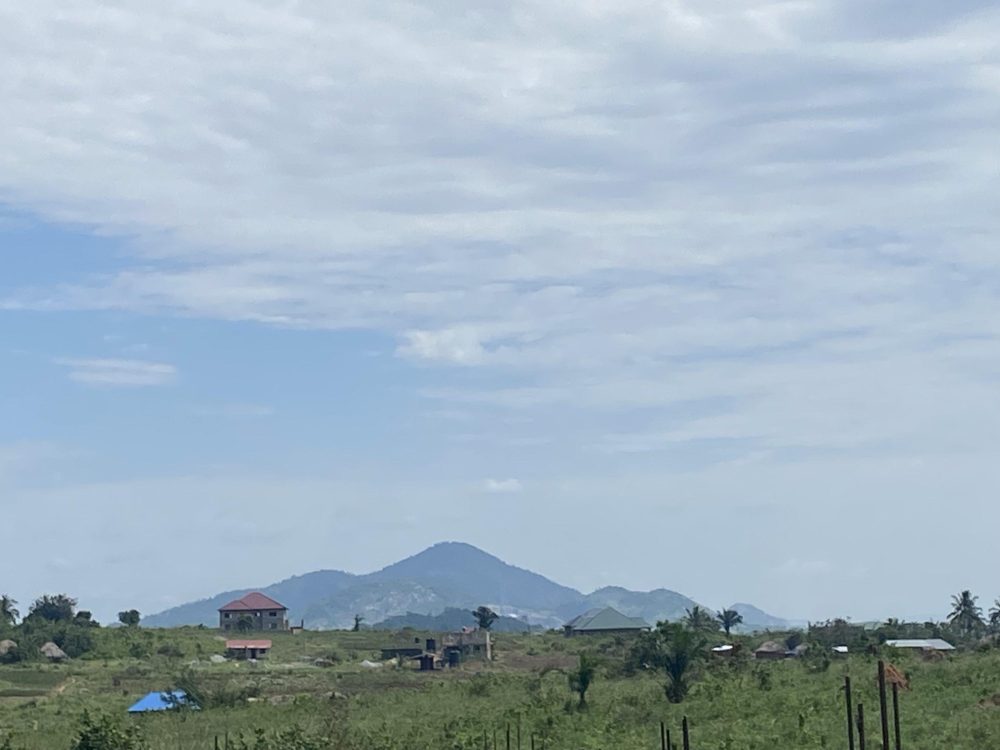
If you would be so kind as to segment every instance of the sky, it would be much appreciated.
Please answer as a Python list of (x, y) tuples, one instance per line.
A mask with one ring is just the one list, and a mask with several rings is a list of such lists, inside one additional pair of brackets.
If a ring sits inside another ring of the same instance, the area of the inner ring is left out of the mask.
[(42, 593), (68, 592), (102, 619), (133, 606), (148, 614), (185, 601), (326, 567), (367, 573), (441, 540), (462, 540), (585, 592), (605, 585), (674, 589), (716, 608), (741, 600), (793, 619), (944, 618), (951, 594), (969, 587), (987, 604), (1000, 594), (995, 558), (1000, 468), (1000, 7), (985, 0), (774, 0), (552, 0), (318, 3), (245, 1), (76, 3), (0, 3), (0, 589), (26, 604)]

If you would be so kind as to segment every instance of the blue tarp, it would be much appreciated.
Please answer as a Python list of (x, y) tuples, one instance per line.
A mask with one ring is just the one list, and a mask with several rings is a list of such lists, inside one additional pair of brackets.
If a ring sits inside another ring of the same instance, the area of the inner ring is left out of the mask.
[(195, 709), (199, 708), (189, 701), (186, 693), (181, 690), (162, 692), (151, 692), (145, 696), (128, 709), (128, 713), (140, 713), (162, 711), (184, 707)]

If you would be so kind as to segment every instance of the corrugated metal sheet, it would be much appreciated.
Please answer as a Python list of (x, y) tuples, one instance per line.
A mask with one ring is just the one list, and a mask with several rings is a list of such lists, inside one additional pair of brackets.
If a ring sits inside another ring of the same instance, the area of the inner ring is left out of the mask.
[(887, 640), (886, 645), (897, 648), (912, 648), (929, 650), (946, 651), (955, 650), (955, 647), (946, 641), (932, 638), (933, 639), (905, 639)]

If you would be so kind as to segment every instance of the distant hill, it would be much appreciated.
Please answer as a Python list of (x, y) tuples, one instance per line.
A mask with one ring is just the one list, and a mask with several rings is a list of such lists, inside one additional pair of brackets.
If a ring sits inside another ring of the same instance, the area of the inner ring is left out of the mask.
[(743, 616), (743, 623), (739, 626), (739, 631), (748, 632), (770, 630), (784, 630), (798, 625), (785, 619), (771, 615), (750, 604), (742, 603), (736, 603), (729, 607)]
[[(490, 605), (512, 627), (526, 623), (547, 628), (558, 627), (580, 613), (595, 607), (612, 606), (628, 616), (641, 617), (652, 623), (662, 619), (678, 620), (695, 600), (666, 589), (637, 592), (618, 587), (606, 587), (587, 595), (554, 582), (538, 574), (507, 563), (471, 545), (446, 541), (373, 573), (357, 575), (335, 570), (324, 570), (297, 576), (259, 588), (227, 591), (210, 598), (178, 606), (143, 619), (143, 626), (164, 627), (199, 624), (217, 626), (219, 607), (256, 589), (288, 606), (290, 621), (304, 620), (307, 627), (318, 629), (350, 628), (357, 613), (369, 624), (400, 623), (416, 627), (417, 618), (448, 616), (438, 622), (450, 622), (459, 615), (447, 612), (471, 610), (480, 605)], [(745, 608), (747, 623), (786, 622), (747, 605), (736, 605)]]
[(439, 543), (413, 556), (365, 577), (375, 581), (409, 580), (430, 583), (435, 589), (452, 597), (476, 601), (486, 601), (501, 607), (509, 606), (521, 609), (552, 610), (556, 603), (578, 600), (582, 595), (574, 589), (557, 584), (541, 575), (509, 564), (469, 544), (453, 542)]
[(296, 619), (320, 597), (330, 597), (347, 587), (358, 577), (341, 571), (324, 570), (293, 577), (261, 588), (238, 589), (224, 592), (207, 599), (181, 605), (144, 618), (142, 624), (149, 627), (167, 627), (203, 624), (209, 626), (218, 626), (218, 608), (253, 591), (259, 591), (289, 607), (291, 619)]
[[(374, 625), (373, 630), (400, 630), (406, 628), (435, 632), (457, 631), (465, 627), (476, 627), (476, 621), (469, 609), (447, 608), (442, 613), (435, 615), (424, 615), (413, 613), (394, 616)], [(495, 632), (514, 632), (519, 633), (530, 632), (533, 628), (527, 623), (516, 618), (500, 616), (493, 624), (491, 629)]]
[[(694, 606), (695, 601), (679, 593), (662, 588), (647, 592), (638, 592), (619, 587), (604, 587), (584, 597), (586, 608), (603, 607), (609, 606), (630, 617), (641, 617), (651, 624), (661, 620), (679, 620), (684, 616), (685, 610)], [(568, 607), (561, 612), (568, 618), (574, 614)]]

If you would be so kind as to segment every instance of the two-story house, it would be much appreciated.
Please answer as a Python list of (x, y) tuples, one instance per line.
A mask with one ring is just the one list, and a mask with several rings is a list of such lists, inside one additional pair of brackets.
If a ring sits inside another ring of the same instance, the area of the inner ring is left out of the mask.
[(220, 621), (220, 629), (224, 631), (281, 631), (288, 630), (287, 607), (257, 591), (227, 604), (219, 609)]

